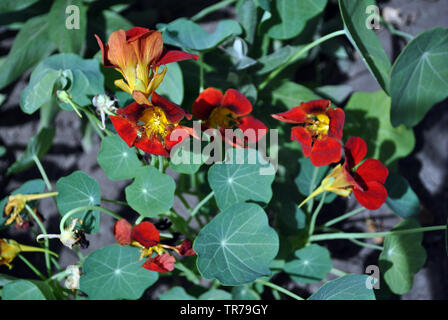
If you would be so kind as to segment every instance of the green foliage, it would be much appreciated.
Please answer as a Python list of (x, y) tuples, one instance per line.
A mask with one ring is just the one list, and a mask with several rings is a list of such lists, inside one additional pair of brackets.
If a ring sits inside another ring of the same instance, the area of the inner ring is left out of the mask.
[(139, 260), (140, 254), (138, 248), (116, 245), (110, 245), (92, 252), (83, 263), (82, 268), (83, 273), (80, 279), (80, 289), (88, 295), (89, 299), (111, 300), (116, 299), (136, 299), (140, 298), (144, 291), (158, 280), (158, 274), (141, 267), (143, 262)]
[(193, 296), (189, 295), (185, 290), (185, 289), (181, 287), (175, 286), (161, 294), (159, 297), (160, 300), (195, 300), (197, 299)]
[(169, 210), (172, 206), (174, 201), (175, 183), (172, 177), (162, 173), (153, 167), (147, 166), (136, 170), (136, 177), (133, 183), (131, 184), (125, 189), (126, 199), (131, 208), (146, 217), (154, 217)]
[(391, 72), (391, 88), (390, 93), (392, 98), (391, 113), (391, 120), (393, 125), (396, 126), (403, 124), (409, 127), (417, 125), (423, 118), (433, 105), (447, 98), (448, 96), (448, 66), (446, 62), (448, 58), (448, 28), (436, 28), (420, 34), (407, 45), (395, 62)]
[(232, 300), (232, 295), (228, 292), (223, 290), (217, 289), (213, 289), (206, 292), (199, 296), (198, 300)]
[(15, 280), (9, 282), (4, 285), (2, 293), (2, 300), (48, 300), (36, 284), (28, 280)]
[(198, 236), (195, 240), (193, 248), (198, 255), (197, 266), (203, 277), (209, 279), (216, 278), (224, 285), (237, 285), (250, 282), (262, 276), (270, 275), (269, 264), (278, 253), (278, 237), (274, 230), (269, 226), (266, 214), (262, 208), (254, 204), (240, 203), (234, 205), (218, 214), (215, 218), (200, 231)]
[(181, 68), (180, 68), (178, 63), (172, 63), (164, 67), (169, 69), (168, 70), (165, 76), (163, 81), (158, 88), (157, 91), (158, 94), (167, 97), (171, 101), (177, 104), (181, 104), (183, 100), (184, 95), (183, 80)]
[(388, 197), (386, 201), (387, 205), (393, 210), (393, 212), (402, 218), (406, 219), (409, 218), (417, 218), (420, 212), (420, 202), (417, 196), (405, 178), (393, 172), (390, 172), (385, 185), (388, 192)]
[[(396, 294), (405, 294), (412, 288), (414, 275), (422, 268), (426, 260), (427, 255), (425, 249), (421, 244), (423, 237), (423, 233), (417, 233), (392, 235), (386, 235), (384, 243), (384, 248), (379, 258), (379, 264), (381, 272), (391, 291)], [(402, 221), (391, 230), (403, 230), (420, 227), (418, 220), (410, 218)]]
[[(73, 209), (85, 206), (95, 206), (100, 204), (100, 187), (97, 181), (81, 171), (76, 171), (68, 176), (59, 179), (56, 184), (58, 192), (56, 199), (57, 206), (61, 216), (63, 216)], [(99, 211), (82, 210), (72, 215), (70, 217), (81, 219), (84, 231), (88, 233), (95, 233), (99, 231), (100, 225), (100, 215)]]
[(308, 300), (375, 300), (375, 294), (373, 289), (368, 289), (365, 282), (370, 278), (366, 275), (350, 274), (339, 278), (335, 280), (330, 281), (325, 284), (315, 293)]
[(250, 287), (246, 285), (242, 285), (240, 286), (236, 286), (232, 288), (232, 300), (261, 300), (261, 298), (258, 293), (250, 288)]

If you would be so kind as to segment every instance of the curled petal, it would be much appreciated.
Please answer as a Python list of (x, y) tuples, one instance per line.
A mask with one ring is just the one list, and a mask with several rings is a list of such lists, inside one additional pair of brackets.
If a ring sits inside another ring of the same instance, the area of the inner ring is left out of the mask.
[(159, 232), (155, 226), (150, 222), (146, 221), (145, 221), (135, 226), (132, 230), (132, 239), (135, 240), (141, 244), (146, 248), (150, 248), (158, 244), (160, 240), (160, 237)]
[(159, 65), (163, 65), (168, 64), (174, 62), (186, 60), (191, 59), (198, 60), (199, 56), (192, 54), (187, 53), (179, 50), (164, 50), (156, 63), (157, 67)]
[[(246, 139), (248, 143), (254, 143), (258, 141), (260, 139), (267, 133), (268, 129), (265, 124), (261, 121), (252, 116), (248, 116), (240, 119), (240, 123), (238, 126), (245, 134)], [(252, 129), (254, 134), (249, 135), (247, 131), (251, 129)]]
[(192, 118), (191, 114), (186, 113), (180, 106), (168, 100), (154, 92), (152, 95), (151, 100), (154, 105), (160, 107), (164, 110), (167, 120), (171, 123), (178, 123), (185, 117), (190, 120)]
[(350, 137), (346, 143), (344, 148), (345, 150), (346, 166), (349, 170), (355, 166), (366, 156), (367, 150), (367, 145), (365, 141), (361, 138), (359, 137)]
[(318, 100), (312, 100), (307, 102), (303, 102), (298, 106), (307, 114), (316, 114), (325, 113), (327, 109), (331, 104), (331, 100), (325, 100), (322, 99)]
[(132, 240), (131, 235), (132, 229), (132, 225), (125, 219), (120, 219), (114, 224), (114, 228), (113, 233), (114, 231), (114, 236), (119, 244), (122, 245), (128, 245), (130, 244)]
[(376, 181), (382, 184), (384, 184), (386, 180), (389, 173), (387, 167), (378, 160), (374, 159), (367, 159), (356, 169), (356, 174), (360, 176), (363, 181)]
[[(163, 49), (163, 42), (161, 33), (157, 31), (149, 31), (148, 33), (138, 36), (138, 41), (133, 41), (129, 40), (127, 41), (132, 43), (135, 51), (140, 60), (141, 63), (148, 66), (152, 64), (159, 59), (162, 53)], [(132, 38), (135, 39), (136, 37)]]
[(152, 271), (161, 272), (171, 272), (174, 268), (175, 262), (175, 258), (168, 253), (167, 254), (166, 252), (161, 255), (157, 255), (157, 256), (153, 258), (149, 258), (142, 266), (147, 269)]
[(345, 119), (345, 114), (343, 110), (339, 108), (335, 108), (335, 109), (330, 108), (329, 110), (328, 108), (327, 115), (329, 116), (330, 120), (329, 136), (335, 138), (339, 140), (342, 139), (343, 134), (343, 130)]
[(151, 30), (146, 28), (140, 27), (133, 27), (125, 32), (128, 43), (134, 41), (147, 34), (152, 32)]
[(135, 101), (134, 103), (136, 103), (139, 105), (145, 105), (149, 106), (153, 105), (151, 103), (143, 92), (136, 90), (135, 89), (132, 93), (132, 96)]
[(233, 112), (238, 116), (242, 116), (247, 115), (252, 112), (252, 106), (250, 102), (243, 94), (238, 91), (234, 89), (228, 89), (224, 95), (221, 104), (222, 107), (230, 109)]
[(274, 119), (284, 122), (289, 123), (297, 124), (302, 123), (306, 121), (306, 113), (299, 107), (294, 107), (289, 110), (285, 112), (271, 115)]
[(132, 147), (137, 137), (137, 131), (132, 122), (131, 122), (120, 116), (110, 116), (111, 121), (115, 129), (121, 138), (127, 143), (129, 147)]
[(383, 185), (376, 181), (368, 181), (365, 185), (365, 189), (363, 190), (356, 188), (353, 191), (356, 198), (361, 205), (370, 210), (375, 210), (381, 207), (382, 204), (386, 201), (387, 197), (387, 190)]
[(312, 148), (310, 159), (314, 166), (323, 166), (331, 164), (339, 161), (341, 157), (341, 153), (342, 149), (341, 143), (337, 140), (329, 137), (325, 139), (320, 139), (316, 140)]
[(96, 34), (94, 35), (100, 48), (102, 54), (103, 64), (106, 67), (116, 67), (111, 63), (107, 57), (108, 57), (108, 51), (109, 49), (107, 45), (104, 45), (100, 38)]
[(177, 247), (180, 255), (183, 256), (191, 256), (196, 254), (192, 247), (193, 244), (191, 240), (187, 239), (186, 239), (182, 241), (181, 245), (180, 245)]
[(209, 117), (212, 110), (216, 107), (220, 106), (223, 96), (222, 92), (220, 90), (213, 88), (208, 88), (203, 91), (200, 94), (193, 104), (192, 112), (195, 117), (202, 120), (207, 120)]
[(127, 43), (125, 30), (120, 29), (120, 30), (114, 32), (110, 35), (108, 43), (107, 59), (114, 65), (119, 67), (125, 75), (131, 76), (135, 74), (134, 67), (137, 63), (137, 57), (131, 45)]
[(168, 152), (164, 146), (161, 141), (156, 138), (152, 138), (150, 139), (145, 137), (141, 139), (137, 142), (134, 145), (138, 148), (150, 154), (165, 156), (165, 157), (169, 157), (169, 153)]
[(119, 115), (122, 116), (128, 120), (137, 124), (140, 117), (145, 109), (144, 105), (139, 104), (135, 102), (133, 102), (124, 108), (120, 108), (115, 112)]
[(299, 126), (298, 126), (291, 128), (291, 140), (293, 140), (297, 141), (301, 144), (302, 150), (303, 153), (305, 157), (309, 157), (311, 153), (311, 149), (313, 140), (311, 135), (308, 130), (303, 127)]

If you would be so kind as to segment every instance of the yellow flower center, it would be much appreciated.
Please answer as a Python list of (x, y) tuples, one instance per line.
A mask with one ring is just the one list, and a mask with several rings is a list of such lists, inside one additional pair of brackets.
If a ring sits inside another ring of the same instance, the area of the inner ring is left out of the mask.
[(213, 128), (231, 128), (240, 123), (237, 119), (237, 115), (229, 109), (227, 108), (221, 107), (217, 107), (212, 110), (212, 111), (207, 121), (207, 126)]
[(322, 114), (312, 115), (308, 115), (308, 119), (307, 122), (306, 127), (311, 131), (319, 138), (328, 134), (330, 121), (329, 117), (325, 114), (321, 113)]
[(148, 138), (156, 137), (160, 137), (165, 138), (168, 133), (168, 128), (170, 125), (163, 110), (159, 107), (154, 106), (146, 109), (143, 113), (139, 119), (139, 121), (143, 122), (142, 127), (145, 133)]

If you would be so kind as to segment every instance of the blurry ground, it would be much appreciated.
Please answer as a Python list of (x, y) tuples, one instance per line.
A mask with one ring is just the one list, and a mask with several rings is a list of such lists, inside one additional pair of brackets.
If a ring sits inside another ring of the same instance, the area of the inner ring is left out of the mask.
[[(447, 102), (434, 107), (420, 124), (414, 128), (417, 142), (414, 152), (399, 163), (400, 171), (409, 181), (421, 200), (423, 207), (421, 221), (423, 225), (438, 225), (446, 223), (448, 214), (448, 117)], [(80, 122), (75, 113), (63, 111), (56, 118), (56, 138), (50, 151), (42, 161), (51, 181), (55, 183), (60, 177), (67, 175), (76, 170), (82, 170), (99, 182), (103, 198), (124, 200), (124, 188), (129, 181), (110, 181), (96, 162), (96, 157), (99, 147), (99, 139), (94, 138), (94, 144), (90, 152), (85, 153), (81, 146)], [(37, 133), (38, 115), (29, 116), (22, 113), (18, 106), (20, 92), (26, 84), (27, 75), (3, 91), (9, 94), (6, 102), (0, 107), (0, 145), (7, 146), (8, 154), (0, 159), (0, 199), (29, 179), (41, 178), (36, 168), (8, 178), (4, 176), (6, 169), (24, 150), (30, 138)], [(443, 232), (425, 233), (424, 243), (428, 256), (425, 266), (414, 278), (414, 285), (411, 291), (401, 298), (406, 299), (448, 299), (448, 258), (445, 251)], [(387, 6), (400, 9), (406, 22), (400, 29), (414, 35), (420, 32), (437, 26), (448, 27), (448, 8), (446, 0), (393, 0), (380, 2), (382, 7)], [(349, 273), (364, 273), (366, 266), (377, 262), (379, 251), (358, 247), (345, 240), (326, 242), (334, 260), (334, 267)], [(387, 230), (397, 223), (398, 219), (385, 206), (375, 212), (368, 212), (354, 217), (339, 227), (347, 231), (366, 230), (365, 217), (374, 218), (380, 228)], [(352, 86), (355, 91), (377, 91), (379, 87), (362, 62), (358, 59), (351, 63), (345, 84)], [(111, 232), (113, 222), (107, 215), (102, 215), (101, 230), (99, 234), (88, 236), (91, 246), (82, 252), (86, 254), (93, 250), (115, 242)], [(59, 219), (54, 202), (47, 199), (39, 203), (39, 211), (45, 218), (46, 225), (50, 232), (57, 233)], [(378, 34), (389, 56), (394, 58), (405, 43), (399, 38), (391, 38), (386, 30), (380, 30)], [(180, 12), (173, 13), (169, 10), (171, 1), (166, 1), (162, 12), (166, 21), (176, 18), (175, 14), (190, 16), (204, 6), (204, 1), (194, 1), (194, 6), (178, 8)], [(306, 296), (315, 291), (321, 284), (298, 286), (284, 277), (279, 277), (285, 287)], [(52, 249), (60, 252), (62, 266), (67, 265), (76, 261), (76, 255), (70, 250), (63, 250), (59, 244), (52, 242)], [(14, 230), (8, 235), (25, 243), (32, 243), (33, 239), (24, 232)], [(25, 277), (33, 277), (32, 273), (17, 258), (14, 271)], [(125, 217), (132, 214), (119, 206), (103, 204)], [(27, 256), (34, 263), (43, 267), (43, 262), (40, 256), (31, 254)], [(0, 50), (7, 52), (12, 39), (7, 39), (0, 42)], [(229, 15), (228, 9), (218, 14), (225, 16)], [(204, 24), (207, 29), (213, 25), (213, 21)], [(161, 287), (153, 297), (165, 288)], [(175, 207), (182, 205), (176, 200)], [(2, 268), (1, 273), (6, 272), (6, 268)], [(1, 236), (6, 237), (3, 231)]]

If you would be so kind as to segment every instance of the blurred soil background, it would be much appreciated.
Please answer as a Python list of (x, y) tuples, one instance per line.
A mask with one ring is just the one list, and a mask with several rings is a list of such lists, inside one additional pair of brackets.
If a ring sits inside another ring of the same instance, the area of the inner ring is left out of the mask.
[[(421, 201), (420, 221), (423, 226), (446, 224), (448, 212), (448, 102), (446, 101), (433, 107), (420, 124), (414, 128), (417, 143), (413, 153), (399, 161), (399, 170), (408, 180)], [(124, 189), (130, 181), (112, 181), (108, 179), (96, 159), (100, 144), (99, 138), (94, 136), (92, 149), (86, 153), (81, 144), (82, 136), (80, 120), (74, 112), (62, 111), (55, 118), (56, 136), (49, 152), (41, 161), (52, 183), (76, 170), (82, 170), (99, 182), (103, 198), (124, 200)], [(29, 72), (1, 92), (8, 95), (0, 110), (0, 145), (7, 147), (7, 154), (0, 158), (0, 200), (28, 180), (42, 178), (35, 166), (19, 175), (5, 176), (6, 170), (24, 151), (28, 142), (38, 131), (39, 114), (27, 115), (19, 109), (19, 97), (29, 78)], [(428, 255), (424, 268), (415, 275), (413, 289), (400, 299), (448, 299), (448, 259), (445, 249), (444, 233), (439, 231), (425, 234), (423, 243)], [(377, 1), (381, 9), (388, 7), (399, 10), (401, 19), (397, 28), (413, 35), (435, 27), (448, 27), (448, 0), (391, 0)], [(124, 11), (129, 13), (126, 17), (136, 25), (154, 29), (157, 22), (169, 22), (179, 17), (190, 17), (215, 1), (183, 1), (165, 0), (161, 1), (140, 1)], [(359, 247), (345, 240), (335, 240), (322, 243), (331, 251), (334, 267), (349, 273), (364, 273), (366, 266), (377, 263), (379, 251)], [(344, 84), (352, 87), (353, 91), (378, 91), (380, 87), (357, 55), (352, 55), (335, 79), (323, 84)], [(366, 221), (370, 218), (378, 231), (388, 230), (400, 221), (385, 205), (377, 211), (366, 211), (336, 226), (342, 230), (354, 232), (369, 231)], [(102, 215), (101, 229), (98, 234), (88, 236), (90, 248), (81, 250), (83, 254), (115, 242), (112, 232), (113, 219), (106, 215)], [(58, 233), (59, 217), (55, 203), (51, 198), (39, 202), (38, 211), (44, 218), (49, 233)], [(383, 26), (377, 33), (390, 58), (394, 60), (406, 43), (401, 37), (392, 36)], [(292, 282), (286, 275), (278, 274), (275, 281), (288, 289), (305, 297), (314, 292), (322, 284), (302, 285)], [(208, 31), (212, 31), (218, 20), (225, 18), (236, 18), (232, 8), (224, 8), (202, 19), (200, 23)], [(60, 263), (64, 267), (77, 261), (77, 255), (72, 251), (64, 248), (56, 241), (51, 241), (51, 249), (61, 255)], [(34, 240), (30, 232), (10, 228), (0, 232), (0, 237), (13, 238), (22, 243), (33, 244)], [(7, 55), (14, 39), (14, 33), (0, 28), (0, 55)], [(34, 277), (33, 273), (17, 258), (12, 272), (3, 267), (0, 272), (22, 277)], [(150, 289), (143, 297), (154, 299), (173, 284), (170, 279), (164, 278), (156, 290)], [(321, 214), (318, 221), (325, 221), (336, 216), (340, 211), (337, 201)], [(101, 204), (125, 217), (135, 217), (128, 209), (108, 203)], [(44, 264), (42, 255), (28, 253), (27, 258), (43, 270)], [(356, 205), (354, 199), (349, 199), (348, 210)], [(174, 207), (182, 209), (182, 203), (176, 198)], [(330, 8), (338, 10), (330, 0), (325, 15)], [(384, 298), (397, 299), (401, 297), (385, 294)], [(188, 198), (193, 206), (198, 199)], [(273, 298), (267, 295), (262, 298)], [(329, 12), (334, 15), (339, 12)]]

